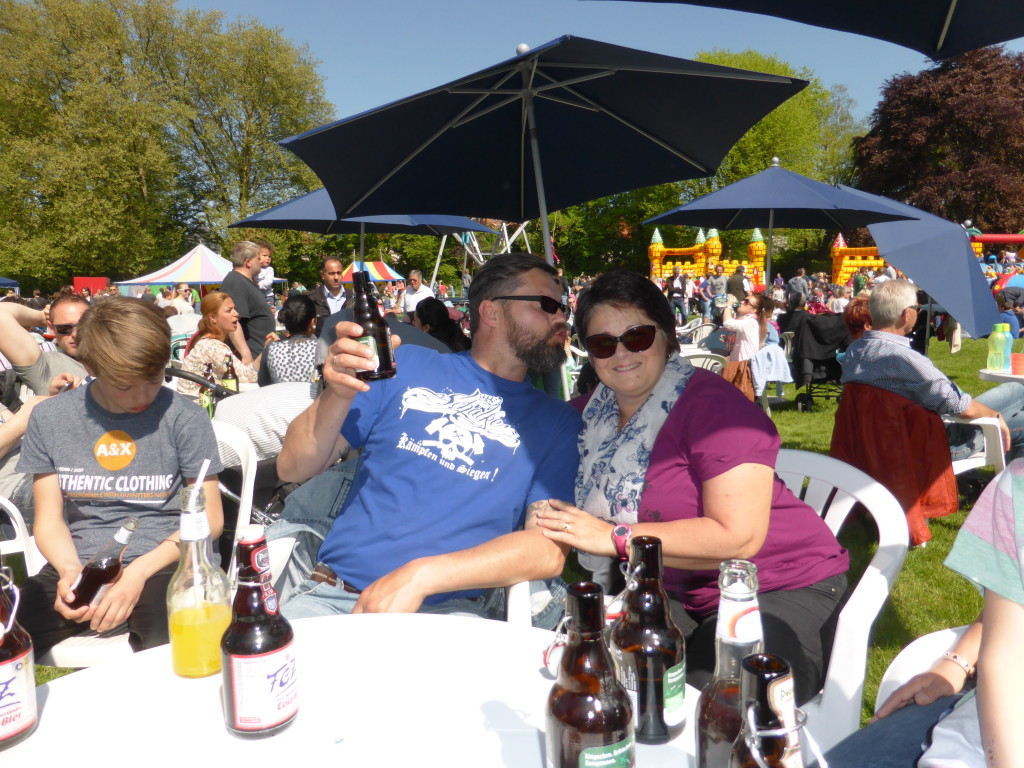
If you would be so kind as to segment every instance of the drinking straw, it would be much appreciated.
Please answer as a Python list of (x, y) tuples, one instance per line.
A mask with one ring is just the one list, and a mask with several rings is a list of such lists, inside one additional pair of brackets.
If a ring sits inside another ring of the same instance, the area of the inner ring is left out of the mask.
[[(190, 496), (188, 505), (190, 513), (195, 513), (198, 501), (198, 496), (211, 462), (209, 458), (203, 460), (203, 462), (201, 466)], [(197, 609), (201, 606), (203, 596), (200, 589), (198, 554), (198, 546), (191, 546), (193, 574), (194, 574), (193, 585), (194, 604)]]

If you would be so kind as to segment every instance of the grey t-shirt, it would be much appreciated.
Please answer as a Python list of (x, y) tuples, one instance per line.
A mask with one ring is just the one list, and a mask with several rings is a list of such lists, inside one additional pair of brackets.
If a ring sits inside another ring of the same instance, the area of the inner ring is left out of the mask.
[(88, 375), (83, 365), (73, 358), (59, 351), (49, 350), (42, 350), (36, 362), (28, 366), (18, 365), (12, 366), (20, 379), (24, 381), (35, 394), (42, 395), (47, 395), (50, 382), (59, 374), (66, 372), (83, 379)]
[(112, 413), (102, 408), (89, 392), (90, 384), (37, 404), (30, 417), (17, 468), (20, 472), (36, 474), (56, 473), (65, 499), (64, 516), (82, 562), (101, 548), (129, 515), (140, 518), (140, 524), (124, 556), (125, 563), (149, 551), (179, 528), (179, 493), (184, 478), (196, 478), (204, 458), (211, 460), (208, 476), (222, 471), (210, 419), (200, 407), (163, 386), (151, 406), (141, 413)]
[(265, 336), (276, 329), (276, 322), (265, 297), (253, 281), (234, 269), (223, 280), (221, 290), (231, 296), (237, 309), (247, 343), (254, 358), (262, 352), (265, 346)]
[(720, 275), (716, 274), (708, 279), (709, 292), (710, 292), (712, 296), (717, 296), (726, 295), (728, 279), (724, 274)]

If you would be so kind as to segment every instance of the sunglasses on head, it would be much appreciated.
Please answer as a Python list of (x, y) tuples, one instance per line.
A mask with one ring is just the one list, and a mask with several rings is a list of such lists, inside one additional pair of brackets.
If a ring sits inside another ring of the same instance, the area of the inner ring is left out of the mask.
[(55, 324), (54, 326), (55, 332), (59, 335), (70, 335), (74, 330), (78, 324)]
[(656, 327), (652, 325), (638, 325), (627, 329), (621, 336), (614, 336), (610, 334), (596, 334), (589, 336), (585, 339), (585, 344), (590, 355), (598, 359), (605, 359), (611, 357), (616, 351), (618, 343), (621, 342), (628, 351), (637, 353), (645, 351), (651, 347), (656, 337)]
[(545, 312), (553, 315), (560, 311), (565, 315), (569, 315), (566, 305), (551, 297), (542, 295), (513, 295), (496, 297), (494, 300), (536, 301), (540, 303), (541, 309)]

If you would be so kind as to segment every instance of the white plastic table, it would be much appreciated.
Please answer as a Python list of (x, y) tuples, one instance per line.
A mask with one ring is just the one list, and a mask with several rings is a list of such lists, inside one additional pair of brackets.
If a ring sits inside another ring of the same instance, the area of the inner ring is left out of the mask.
[(984, 368), (979, 371), (979, 378), (983, 380), (999, 382), (1013, 382), (1024, 383), (1024, 375), (1019, 374), (1015, 375), (1008, 370), (995, 370)]
[[(541, 659), (552, 633), (483, 619), (421, 614), (389, 614), (327, 617), (294, 621), (299, 656), (300, 714), (288, 729), (269, 739), (245, 740), (231, 736), (224, 727), (220, 699), (221, 675), (192, 680), (173, 675), (168, 646), (135, 654), (130, 660), (82, 670), (39, 687), (40, 723), (32, 737), (3, 753), (3, 765), (72, 765), (90, 755), (117, 754), (136, 764), (166, 765), (184, 762), (193, 765), (234, 764), (368, 766), (429, 765), (528, 768), (544, 766), (545, 703), (553, 681), (542, 670)], [(684, 733), (666, 746), (637, 745), (637, 766), (684, 768), (693, 765), (692, 711), (697, 693), (688, 687), (689, 720)]]

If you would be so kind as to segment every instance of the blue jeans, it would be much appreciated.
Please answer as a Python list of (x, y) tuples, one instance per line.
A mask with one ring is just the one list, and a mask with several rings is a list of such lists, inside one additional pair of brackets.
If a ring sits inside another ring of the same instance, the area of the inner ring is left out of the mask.
[(912, 768), (922, 753), (922, 746), (940, 715), (957, 700), (959, 696), (946, 696), (926, 706), (909, 705), (874, 723), (852, 734), (828, 751), (825, 756), (830, 768)]
[(680, 297), (671, 299), (670, 304), (673, 313), (678, 312), (677, 325), (685, 324), (688, 320), (688, 312), (687, 299), (684, 297)]
[[(1024, 385), (1014, 382), (1001, 384), (974, 399), (980, 403), (1000, 413), (1011, 434), (1011, 446), (1007, 456), (1007, 462), (1024, 456)], [(963, 425), (947, 426), (947, 434), (950, 445), (951, 457), (954, 461), (966, 458), (983, 449), (984, 441), (980, 428)]]

